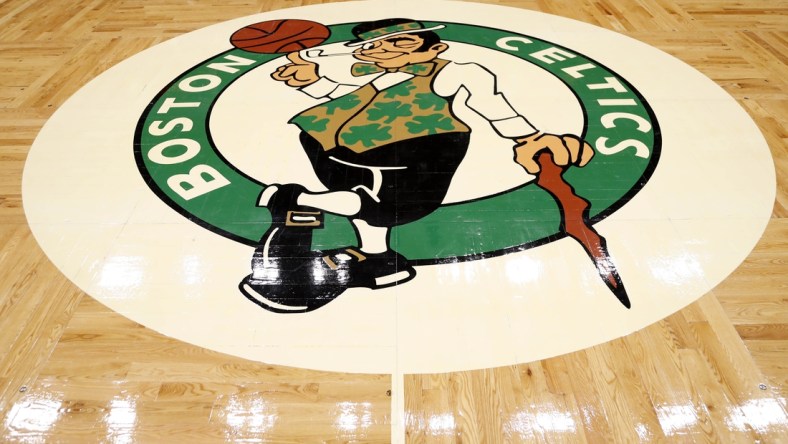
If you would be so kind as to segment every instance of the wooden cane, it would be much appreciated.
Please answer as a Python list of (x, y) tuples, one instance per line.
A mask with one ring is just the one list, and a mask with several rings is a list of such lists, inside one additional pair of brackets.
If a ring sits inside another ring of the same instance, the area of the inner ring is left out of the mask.
[(630, 308), (631, 304), (621, 279), (608, 251), (606, 241), (591, 225), (589, 214), (590, 203), (576, 193), (572, 186), (566, 182), (562, 176), (566, 168), (556, 165), (550, 152), (542, 152), (535, 158), (541, 169), (537, 176), (537, 185), (544, 189), (551, 195), (558, 205), (561, 215), (560, 230), (580, 243), (595, 265), (599, 274), (603, 281), (610, 290), (626, 308)]

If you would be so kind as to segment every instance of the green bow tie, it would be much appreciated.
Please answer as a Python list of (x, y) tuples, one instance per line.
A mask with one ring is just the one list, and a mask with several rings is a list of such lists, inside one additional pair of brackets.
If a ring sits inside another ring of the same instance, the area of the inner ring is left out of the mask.
[(363, 63), (355, 63), (351, 68), (352, 75), (356, 77), (384, 72), (402, 72), (418, 76), (427, 76), (431, 74), (436, 64), (432, 62), (424, 62), (426, 63), (421, 63), (404, 66), (400, 68), (390, 69), (385, 69), (373, 64)]

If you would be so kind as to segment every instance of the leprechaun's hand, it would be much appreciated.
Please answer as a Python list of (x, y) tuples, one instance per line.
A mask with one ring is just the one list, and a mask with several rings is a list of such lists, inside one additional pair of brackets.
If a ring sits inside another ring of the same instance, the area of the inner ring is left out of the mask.
[(274, 71), (271, 76), (273, 79), (284, 82), (289, 86), (294, 87), (303, 87), (316, 82), (319, 78), (317, 70), (317, 64), (305, 60), (301, 58), (298, 52), (292, 52), (286, 57), (292, 62), (281, 66)]
[(515, 155), (514, 160), (524, 168), (529, 174), (536, 174), (541, 170), (535, 158), (538, 153), (547, 150), (552, 154), (553, 162), (560, 166), (576, 165), (581, 167), (586, 165), (594, 155), (594, 150), (589, 144), (578, 137), (570, 134), (558, 135), (541, 133), (537, 133), (526, 137), (515, 139), (517, 143), (514, 148)]

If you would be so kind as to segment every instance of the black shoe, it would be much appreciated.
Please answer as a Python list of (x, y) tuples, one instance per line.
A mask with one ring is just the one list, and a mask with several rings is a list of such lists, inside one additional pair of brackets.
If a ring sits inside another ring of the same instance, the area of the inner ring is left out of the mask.
[(313, 252), (312, 257), (306, 258), (287, 257), (283, 258), (270, 258), (266, 266), (255, 270), (252, 274), (244, 278), (239, 285), (240, 291), (250, 300), (268, 311), (279, 313), (302, 313), (311, 311), (321, 307), (333, 300), (343, 292), (347, 287), (331, 277), (328, 269), (319, 252)]
[(239, 286), (240, 291), (249, 299), (269, 311), (280, 313), (304, 313), (320, 308), (333, 300), (349, 287), (364, 287), (372, 289), (384, 288), (404, 283), (414, 278), (416, 273), (403, 256), (392, 250), (378, 254), (364, 253), (351, 246), (326, 252), (314, 251), (307, 256), (268, 257), (267, 261), (253, 261), (253, 273), (242, 280)]
[(384, 288), (404, 283), (414, 278), (416, 273), (405, 257), (393, 250), (389, 250), (383, 253), (372, 254), (363, 252), (353, 247), (347, 247), (328, 251), (324, 253), (323, 260), (340, 282), (349, 287), (362, 287), (374, 289)]
[(313, 278), (320, 278), (319, 266), (315, 268), (315, 264), (320, 265), (315, 252), (311, 249), (312, 231), (323, 227), (323, 213), (319, 210), (297, 204), (297, 197), (307, 189), (297, 184), (273, 185), (277, 189), (268, 199), (265, 205), (271, 214), (271, 225), (261, 238), (253, 254), (251, 265), (252, 274), (243, 279), (240, 285), (241, 292), (251, 300), (267, 309), (277, 312), (303, 312), (322, 306), (345, 289), (328, 286), (318, 289)]

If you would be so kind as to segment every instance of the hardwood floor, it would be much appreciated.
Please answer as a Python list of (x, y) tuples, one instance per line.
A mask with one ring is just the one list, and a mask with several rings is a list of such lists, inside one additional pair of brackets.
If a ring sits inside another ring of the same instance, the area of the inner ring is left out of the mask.
[[(322, 2), (274, 0), (137, 1), (75, 0), (70, 2), (9, 0), (0, 3), (0, 271), (0, 442), (390, 442), (393, 423), (401, 418), (391, 407), (392, 376), (320, 372), (258, 363), (218, 353), (163, 336), (121, 316), (84, 294), (51, 264), (30, 233), (22, 207), (21, 180), (26, 155), (39, 130), (58, 107), (89, 80), (133, 54), (171, 38), (211, 24), (259, 12)], [(520, 365), (464, 372), (404, 376), (404, 433), (407, 442), (788, 442), (788, 266), (788, 68), (788, 2), (777, 0), (734, 2), (703, 0), (514, 0), (484, 2), (535, 10), (580, 20), (630, 36), (678, 57), (718, 83), (752, 116), (769, 144), (777, 172), (777, 199), (765, 234), (747, 260), (719, 286), (692, 305), (632, 335), (574, 353)]]

